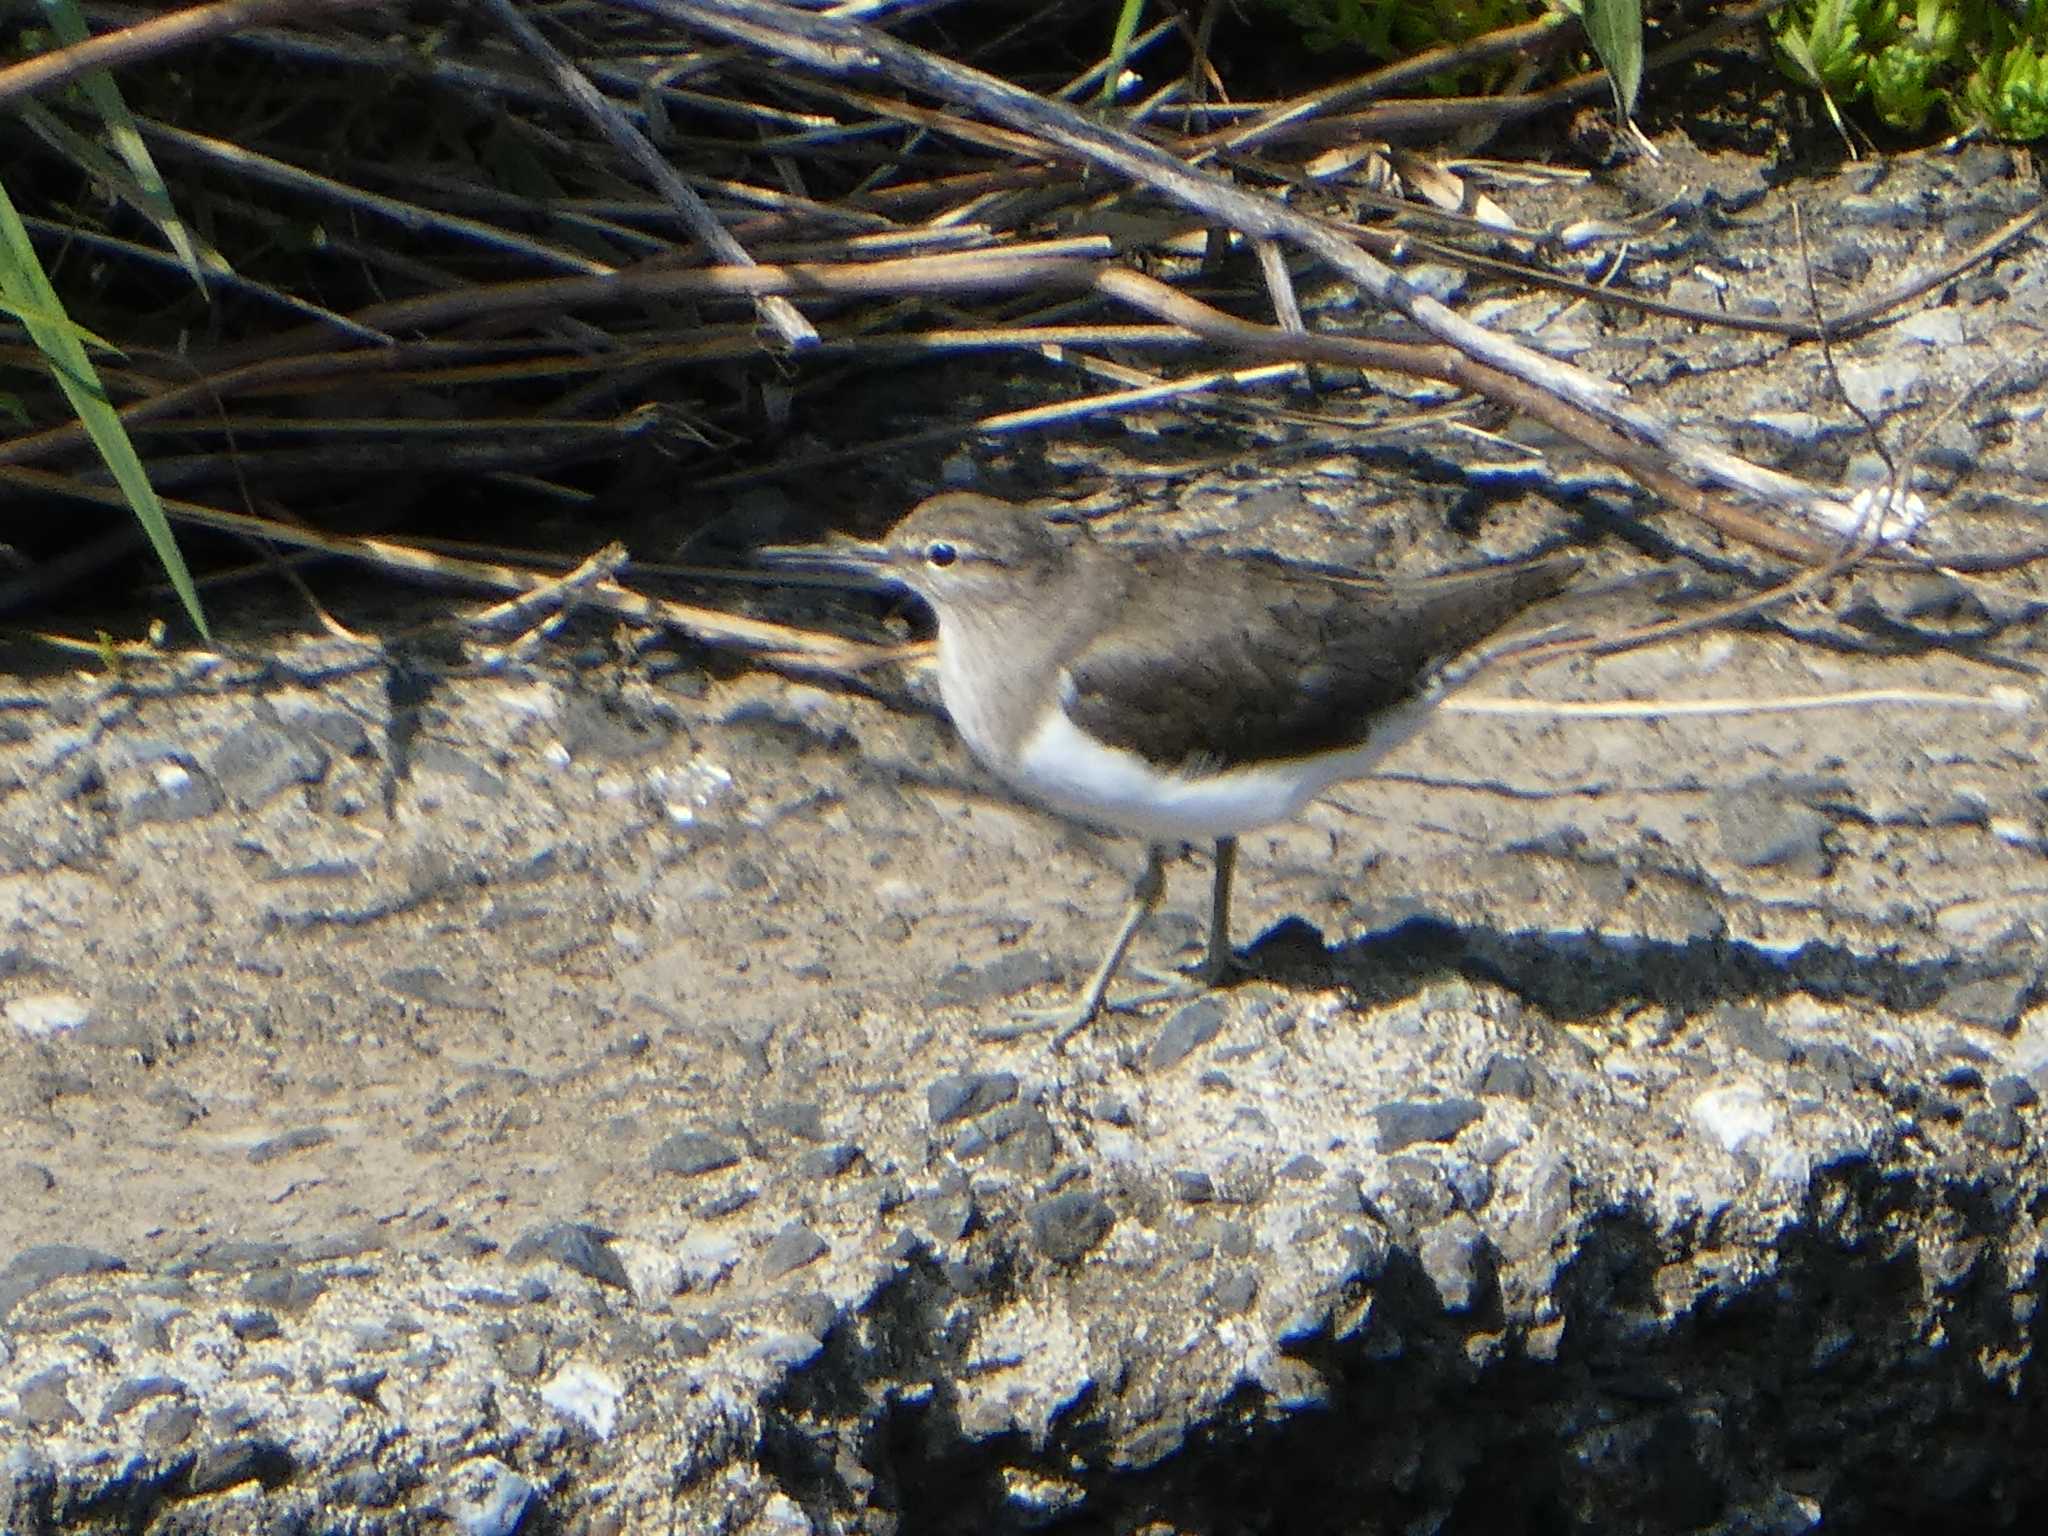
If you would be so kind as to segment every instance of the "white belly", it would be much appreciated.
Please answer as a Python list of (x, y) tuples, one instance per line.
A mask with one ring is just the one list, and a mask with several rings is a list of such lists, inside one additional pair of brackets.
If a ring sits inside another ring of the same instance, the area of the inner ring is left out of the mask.
[(1239, 834), (1291, 817), (1328, 785), (1367, 774), (1387, 752), (1416, 732), (1429, 711), (1424, 701), (1385, 716), (1366, 742), (1348, 751), (1207, 775), (1160, 769), (1130, 751), (1109, 747), (1085, 735), (1057, 710), (1023, 744), (1015, 764), (989, 765), (1021, 793), (1073, 818), (1154, 841), (1202, 841)]

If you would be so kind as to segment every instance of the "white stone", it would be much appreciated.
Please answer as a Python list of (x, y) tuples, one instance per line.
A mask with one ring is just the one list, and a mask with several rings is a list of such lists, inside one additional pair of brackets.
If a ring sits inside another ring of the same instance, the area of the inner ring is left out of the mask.
[(1732, 1154), (1753, 1139), (1769, 1138), (1778, 1129), (1778, 1114), (1759, 1089), (1747, 1084), (1733, 1084), (1709, 1089), (1693, 1101), (1692, 1117), (1702, 1131)]
[(90, 1005), (86, 999), (70, 993), (44, 993), (14, 999), (4, 1004), (5, 1017), (24, 1033), (34, 1038), (46, 1038), (78, 1028), (90, 1017)]
[(572, 1361), (561, 1368), (540, 1390), (540, 1397), (560, 1415), (578, 1422), (600, 1439), (609, 1439), (617, 1425), (618, 1411), (624, 1388), (616, 1378), (584, 1363)]

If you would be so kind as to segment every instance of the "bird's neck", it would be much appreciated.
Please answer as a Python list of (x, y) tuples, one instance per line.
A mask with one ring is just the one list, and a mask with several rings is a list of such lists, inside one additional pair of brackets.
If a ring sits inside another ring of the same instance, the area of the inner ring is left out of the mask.
[(975, 755), (997, 771), (1038, 724), (1046, 707), (1057, 706), (1060, 674), (1070, 659), (1115, 615), (1103, 606), (1115, 599), (1098, 578), (1104, 569), (1092, 561), (1074, 560), (1042, 570), (1014, 573), (1003, 583), (939, 605), (938, 659), (940, 687), (949, 715)]

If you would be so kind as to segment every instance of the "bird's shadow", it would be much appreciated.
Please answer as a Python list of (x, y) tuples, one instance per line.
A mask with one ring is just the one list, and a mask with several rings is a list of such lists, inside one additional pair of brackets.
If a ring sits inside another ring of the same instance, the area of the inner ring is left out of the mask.
[[(1682, 940), (1592, 934), (1562, 929), (1508, 929), (1488, 925), (1464, 926), (1425, 911), (1334, 946), (1305, 918), (1285, 917), (1235, 954), (1234, 977), (1306, 990), (1343, 986), (1365, 1010), (1414, 999), (1432, 982), (1451, 975), (1506, 991), (1546, 1018), (1562, 1023), (1589, 1022), (1628, 1008), (1657, 1006), (1685, 1017), (1721, 1006), (1759, 1005), (1798, 994), (1826, 1001), (1861, 1001), (1901, 1014), (1928, 1009), (1959, 985), (2014, 974), (2013, 958), (1904, 960), (1817, 941), (1782, 950), (1711, 934)], [(1026, 805), (969, 765), (958, 774), (890, 763), (863, 766), (901, 785), (917, 785), (996, 806)], [(1132, 842), (1057, 820), (1072, 848), (1111, 870), (1134, 872), (1136, 863), (1117, 854)], [(1151, 928), (1173, 930), (1174, 908), (1155, 914)]]
[(1930, 1008), (1958, 984), (2011, 973), (2011, 962), (1954, 960), (1907, 961), (1818, 942), (1783, 951), (1712, 935), (1678, 941), (1558, 931), (1462, 927), (1430, 915), (1415, 915), (1387, 928), (1331, 947), (1312, 923), (1288, 917), (1261, 935), (1239, 958), (1248, 976), (1291, 987), (1343, 986), (1368, 1010), (1414, 998), (1433, 982), (1452, 976), (1507, 991), (1554, 1022), (1579, 1022), (1612, 1016), (1619, 1009), (1656, 1005), (1687, 1016), (1722, 1005), (1755, 1005), (1798, 994), (1833, 1001), (1864, 1001), (1900, 1013)]

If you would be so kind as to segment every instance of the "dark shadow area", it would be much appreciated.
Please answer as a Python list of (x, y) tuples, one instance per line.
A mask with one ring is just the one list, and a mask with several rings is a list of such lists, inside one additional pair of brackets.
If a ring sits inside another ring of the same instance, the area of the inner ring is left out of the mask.
[[(1002, 1530), (1004, 1517), (1001, 1468), (1030, 1458), (1030, 1447), (1019, 1433), (972, 1441), (961, 1424), (958, 1382), (970, 1336), (956, 1321), (962, 1297), (962, 1266), (943, 1264), (921, 1245), (853, 1317), (833, 1328), (817, 1366), (792, 1376), (765, 1420), (760, 1461), (823, 1528), (833, 1528), (853, 1509), (894, 1512), (910, 1532), (918, 1510), (944, 1509), (955, 1530)], [(1007, 1286), (1010, 1266), (1000, 1261), (982, 1280), (981, 1300), (990, 1304)]]
[(1463, 928), (1433, 917), (1418, 916), (1331, 949), (1312, 925), (1294, 918), (1273, 926), (1241, 955), (1248, 972), (1283, 985), (1307, 987), (1345, 986), (1365, 1009), (1413, 998), (1435, 979), (1453, 975), (1511, 992), (1547, 1017), (1566, 1022), (1585, 1020), (1630, 1007), (1655, 1004), (1690, 1016), (1724, 1004), (1754, 1004), (1800, 994), (1831, 1001), (1855, 1000), (1903, 1013), (1931, 1007), (1960, 983), (2013, 973), (2011, 959), (1909, 961), (1817, 942), (1783, 953), (1720, 937), (1688, 940), (1619, 939), (1566, 932)]
[[(1248, 1536), (1342, 1536), (1427, 1529), (1453, 1536), (1500, 1536), (1824, 1529), (1831, 1532), (2035, 1529), (2048, 1508), (2042, 1389), (2024, 1365), (2042, 1270), (2030, 1259), (2015, 1290), (1997, 1234), (2014, 1230), (2009, 1188), (1927, 1182), (1857, 1161), (1819, 1173), (1803, 1210), (1776, 1242), (1774, 1265), (1669, 1315), (1658, 1303), (1660, 1270), (1679, 1258), (1640, 1211), (1617, 1207), (1587, 1221), (1552, 1286), (1561, 1327), (1544, 1347), (1504, 1325), (1488, 1264), (1473, 1309), (1448, 1312), (1418, 1261), (1399, 1249), (1377, 1273), (1353, 1280), (1370, 1307), (1347, 1309), (1353, 1331), (1307, 1338), (1293, 1352), (1325, 1385), (1320, 1406), (1285, 1409), (1248, 1386), (1189, 1425), (1178, 1449), (1140, 1471), (1112, 1466), (1113, 1386), (1076, 1405), (1042, 1451), (1015, 1434), (967, 1440), (950, 1383), (972, 1324), (939, 1263), (915, 1257), (783, 1399), (769, 1464), (816, 1517), (891, 1511), (904, 1535), (961, 1531), (1107, 1533), (1151, 1528)], [(1062, 1520), (1005, 1500), (1005, 1473), (1063, 1479), (1086, 1493)]]

